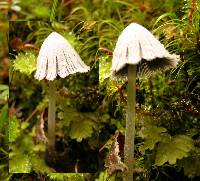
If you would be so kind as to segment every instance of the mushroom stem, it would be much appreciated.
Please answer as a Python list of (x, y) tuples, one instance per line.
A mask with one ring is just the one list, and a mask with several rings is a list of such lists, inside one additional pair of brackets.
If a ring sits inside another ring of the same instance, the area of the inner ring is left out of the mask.
[(135, 112), (136, 88), (136, 65), (129, 65), (128, 68), (128, 85), (127, 104), (127, 114), (126, 121), (125, 136), (124, 155), (124, 161), (128, 169), (127, 173), (124, 176), (124, 181), (133, 181), (133, 175), (134, 157), (134, 144), (135, 126), (135, 122), (136, 116)]
[(56, 91), (56, 87), (54, 82), (52, 81), (50, 81), (49, 84), (49, 99), (48, 116), (48, 145), (50, 148), (54, 148), (55, 144), (55, 121), (56, 105), (56, 94), (55, 96)]

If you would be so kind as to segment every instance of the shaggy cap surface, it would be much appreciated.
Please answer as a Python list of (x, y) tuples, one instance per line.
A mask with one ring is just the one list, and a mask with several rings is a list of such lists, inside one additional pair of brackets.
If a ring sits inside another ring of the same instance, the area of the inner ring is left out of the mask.
[(54, 80), (57, 76), (58, 74), (62, 79), (70, 74), (73, 74), (78, 72), (82, 73), (87, 72), (89, 71), (89, 67), (84, 63), (78, 54), (75, 50), (64, 37), (59, 34), (55, 32), (52, 32), (44, 41), (40, 49), (39, 55), (37, 59), (37, 69), (35, 74), (35, 78), (39, 80), (45, 79), (50, 80)]
[(116, 79), (120, 78), (125, 79), (127, 78), (128, 68), (129, 65), (137, 65), (137, 75), (138, 77), (142, 76), (146, 76), (150, 75), (153, 71), (169, 68), (175, 68), (180, 58), (179, 55), (170, 54), (160, 42), (160, 41), (156, 39), (152, 33), (142, 26), (136, 23), (132, 23), (126, 27), (122, 32), (117, 41), (116, 46), (114, 50), (113, 55), (111, 71), (111, 78)]

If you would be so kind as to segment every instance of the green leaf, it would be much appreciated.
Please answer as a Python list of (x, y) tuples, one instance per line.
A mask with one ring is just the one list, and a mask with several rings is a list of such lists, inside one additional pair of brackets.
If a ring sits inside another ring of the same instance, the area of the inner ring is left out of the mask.
[(23, 155), (21, 154), (15, 154), (17, 155), (13, 155), (12, 159), (10, 159), (9, 164), (9, 173), (30, 173), (31, 169), (32, 166), (29, 158), (28, 155), (24, 154)]
[(158, 127), (154, 125), (148, 124), (146, 124), (145, 127), (144, 127), (140, 130), (139, 135), (144, 138), (145, 138), (145, 140), (143, 144), (143, 145), (140, 146), (140, 150), (143, 151), (148, 149), (152, 150), (154, 148), (155, 144), (161, 141), (166, 139), (166, 138), (170, 136), (166, 133), (164, 132), (168, 131), (163, 127)]
[(115, 83), (114, 85), (114, 82), (110, 79), (111, 65), (111, 58), (108, 56), (104, 56), (99, 59), (99, 82), (100, 86), (104, 87), (104, 86), (106, 87), (106, 91), (108, 95), (112, 95), (114, 93), (118, 90), (118, 85), (117, 87)]
[(0, 87), (0, 91), (8, 90), (8, 86), (6, 85), (1, 84)]
[(113, 175), (109, 177), (107, 171), (103, 171), (105, 172), (100, 172), (99, 177), (100, 178), (96, 178), (95, 181), (116, 181), (116, 177), (113, 173)]
[(81, 44), (80, 43), (76, 38), (75, 34), (71, 33), (73, 32), (68, 33), (67, 34), (65, 30), (62, 34), (71, 45), (76, 48), (77, 47)]
[(182, 159), (183, 157), (187, 157), (189, 152), (194, 149), (194, 147), (192, 139), (190, 137), (183, 135), (179, 135), (174, 137), (173, 137), (170, 139), (164, 141), (166, 142), (160, 142), (158, 146), (155, 161), (155, 165), (160, 166), (167, 162), (169, 162), (169, 164), (175, 164), (177, 160), (178, 159)]
[(184, 158), (178, 162), (180, 167), (183, 167), (184, 171), (184, 174), (188, 176), (189, 177), (191, 177), (200, 176), (200, 171), (199, 173), (200, 167), (200, 155), (198, 154), (193, 154), (188, 157)]
[(6, 105), (8, 104), (4, 105), (0, 111), (0, 132), (2, 132), (2, 130), (4, 127), (5, 123), (9, 122), (8, 121), (8, 105)]
[(101, 57), (99, 60), (99, 81), (100, 85), (103, 84), (104, 80), (110, 77), (111, 61), (109, 56), (104, 56), (106, 57)]
[(49, 16), (49, 8), (44, 6), (39, 6), (35, 7), (32, 11), (33, 15), (34, 13), (36, 17), (39, 18), (48, 18)]
[(70, 127), (70, 130), (69, 135), (72, 139), (76, 139), (79, 142), (83, 141), (81, 140), (89, 137), (91, 137), (92, 134), (96, 125), (92, 120), (88, 119), (82, 119), (84, 120), (77, 121), (73, 121)]
[(74, 173), (49, 173), (48, 176), (51, 181), (61, 181), (65, 180), (74, 181), (85, 181), (84, 176), (84, 174)]
[(106, 91), (107, 95), (111, 95), (110, 96), (117, 92), (118, 91), (118, 87), (121, 87), (120, 83), (121, 84), (122, 83), (123, 85), (123, 82), (116, 84), (119, 86), (116, 86), (115, 82), (110, 79), (109, 78), (106, 82)]
[(165, 21), (167, 19), (165, 18), (170, 19), (178, 19), (177, 15), (174, 13), (166, 13), (162, 15), (161, 15), (156, 21), (154, 25), (154, 27), (157, 23), (158, 25), (158, 22), (162, 20), (163, 21)]
[(53, 22), (55, 19), (56, 14), (55, 16), (56, 12), (56, 11), (58, 4), (58, 0), (53, 0), (53, 4), (50, 15), (50, 22)]
[(75, 109), (68, 107), (66, 107), (64, 113), (63, 111), (64, 118), (64, 122), (63, 120), (64, 127), (68, 128), (66, 129), (65, 130), (69, 136), (73, 139), (75, 139), (79, 142), (83, 141), (81, 140), (90, 137), (94, 131), (94, 129), (97, 129), (97, 125), (96, 122), (98, 118), (96, 113), (94, 112), (86, 112), (88, 113), (79, 112)]
[(44, 159), (41, 159), (41, 157), (39, 155), (35, 154), (31, 157), (32, 168), (34, 171), (39, 172), (44, 174), (47, 173), (51, 173), (56, 171), (54, 169), (47, 166)]
[(36, 58), (35, 54), (29, 51), (25, 53), (19, 53), (17, 56), (15, 61), (14, 59), (14, 69), (19, 71), (21, 73), (29, 76), (30, 74), (31, 76), (32, 72), (36, 70)]
[(0, 152), (6, 155), (8, 154), (8, 152), (2, 148), (0, 146)]
[(67, 128), (69, 126), (72, 121), (77, 119), (77, 116), (78, 118), (80, 114), (79, 114), (75, 109), (67, 107), (64, 112), (63, 114), (64, 118), (64, 124)]
[(9, 141), (10, 143), (15, 141), (18, 137), (20, 135), (19, 126), (19, 122), (16, 117), (12, 117), (11, 119), (10, 117), (9, 124)]
[(122, 122), (118, 121), (120, 120), (114, 119), (112, 117), (111, 121), (111, 125), (115, 125), (118, 131), (119, 129), (120, 132), (124, 132), (124, 125), (123, 127)]
[(0, 101), (5, 101), (5, 100), (9, 95), (9, 87), (6, 85), (0, 85)]

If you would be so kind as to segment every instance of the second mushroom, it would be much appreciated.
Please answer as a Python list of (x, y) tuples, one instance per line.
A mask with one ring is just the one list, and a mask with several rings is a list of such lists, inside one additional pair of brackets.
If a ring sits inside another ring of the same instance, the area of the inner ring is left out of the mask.
[(113, 56), (111, 71), (111, 75), (112, 79), (121, 79), (128, 80), (127, 105), (127, 112), (125, 134), (124, 157), (125, 164), (128, 168), (128, 172), (124, 176), (124, 181), (132, 181), (133, 179), (134, 151), (134, 145), (135, 123), (135, 110), (136, 88), (136, 77), (146, 76), (152, 73), (153, 71), (176, 67), (177, 63), (179, 59), (179, 56), (174, 54), (170, 54), (164, 47), (147, 29), (140, 25), (136, 23), (132, 23), (124, 29), (119, 37), (114, 51)]

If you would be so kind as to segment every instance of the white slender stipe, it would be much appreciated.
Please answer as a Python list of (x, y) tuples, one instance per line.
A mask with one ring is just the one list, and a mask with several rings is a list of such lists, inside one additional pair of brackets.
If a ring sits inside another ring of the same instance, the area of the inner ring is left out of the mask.
[(45, 39), (41, 47), (38, 58), (37, 59), (37, 69), (35, 74), (35, 78), (39, 80), (46, 79), (50, 81), (49, 84), (49, 96), (48, 119), (48, 142), (49, 150), (54, 149), (55, 143), (55, 138), (56, 116), (56, 86), (54, 81), (53, 81), (57, 76), (58, 75), (62, 78), (64, 78), (69, 75), (72, 74), (79, 72), (82, 73), (87, 72), (89, 71), (89, 67), (83, 62), (78, 54), (75, 50), (68, 42), (64, 37), (59, 34), (55, 32), (53, 32)]

